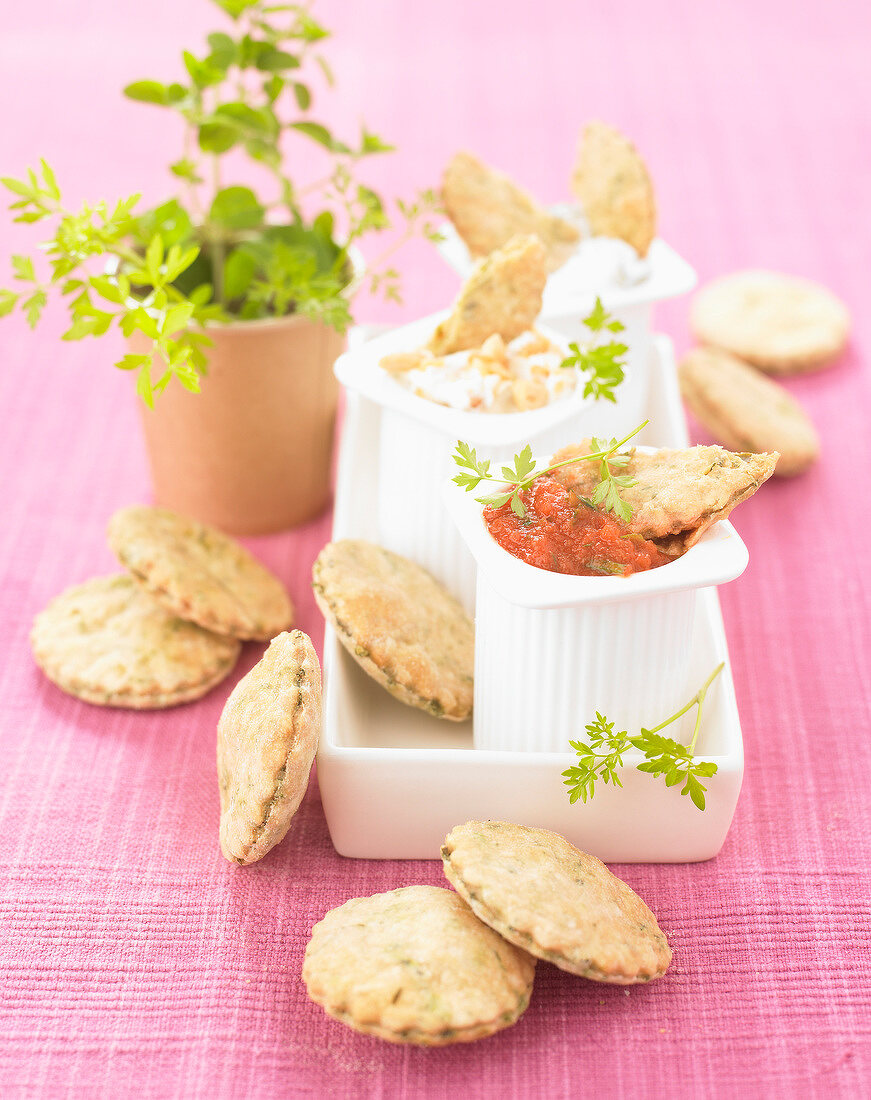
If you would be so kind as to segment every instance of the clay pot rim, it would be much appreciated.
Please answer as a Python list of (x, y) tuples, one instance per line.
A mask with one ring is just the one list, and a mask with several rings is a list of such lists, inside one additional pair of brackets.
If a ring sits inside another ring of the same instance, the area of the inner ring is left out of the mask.
[(299, 312), (276, 317), (270, 317), (246, 319), (235, 319), (228, 321), (208, 321), (205, 326), (197, 326), (200, 331), (204, 331), (211, 336), (217, 333), (225, 333), (231, 335), (240, 335), (253, 330), (292, 328), (304, 324), (334, 328), (323, 321), (309, 318)]

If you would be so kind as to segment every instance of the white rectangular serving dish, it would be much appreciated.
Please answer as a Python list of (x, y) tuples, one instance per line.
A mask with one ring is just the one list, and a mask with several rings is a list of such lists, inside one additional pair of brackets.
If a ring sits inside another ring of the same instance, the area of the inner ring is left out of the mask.
[[(334, 847), (342, 855), (361, 858), (438, 858), (441, 840), (454, 825), (472, 819), (503, 819), (553, 829), (583, 849), (611, 862), (690, 862), (714, 857), (722, 845), (734, 814), (743, 775), (743, 746), (722, 621), (715, 589), (702, 589), (696, 607), (688, 695), (698, 688), (721, 660), (727, 664), (707, 695), (697, 754), (718, 764), (718, 773), (708, 781), (707, 808), (702, 813), (678, 790), (633, 769), (634, 754), (626, 754), (622, 789), (599, 785), (593, 801), (571, 805), (561, 772), (577, 760), (570, 751), (555, 753), (473, 750), (471, 721), (454, 724), (402, 705), (366, 676), (327, 628), (324, 649), (324, 722), (317, 764), (321, 795)], [(350, 392), (340, 454), (333, 538), (356, 537), (377, 541), (378, 446), (381, 411), (375, 404)], [(670, 343), (665, 337), (655, 337), (651, 366), (650, 423), (640, 441), (662, 446), (686, 446), (687, 438)], [(693, 711), (670, 734), (686, 740), (692, 727)], [(579, 715), (577, 737), (583, 739), (584, 726), (594, 715)], [(650, 714), (650, 725), (666, 716)]]

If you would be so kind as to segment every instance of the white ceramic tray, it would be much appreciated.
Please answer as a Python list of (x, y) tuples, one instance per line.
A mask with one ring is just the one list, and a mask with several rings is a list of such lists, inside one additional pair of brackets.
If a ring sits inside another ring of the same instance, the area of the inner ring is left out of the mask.
[[(473, 750), (471, 721), (453, 724), (400, 704), (366, 676), (327, 628), (324, 647), (324, 722), (317, 764), (321, 795), (333, 843), (340, 855), (363, 858), (439, 858), (440, 843), (453, 825), (472, 819), (502, 819), (550, 828), (584, 849), (609, 862), (689, 862), (712, 858), (721, 848), (734, 813), (743, 774), (743, 744), (716, 589), (703, 589), (697, 603), (690, 684), (700, 686), (719, 661), (727, 664), (708, 694), (696, 754), (718, 764), (718, 773), (707, 782), (707, 809), (699, 812), (689, 799), (633, 767), (637, 754), (626, 753), (622, 789), (598, 785), (593, 801), (571, 805), (560, 773), (575, 761), (574, 754)], [(367, 399), (349, 393), (339, 464), (333, 538), (356, 537), (377, 541), (377, 476), (380, 409)], [(687, 437), (670, 342), (659, 335), (654, 341), (647, 429), (639, 442), (662, 446), (686, 446)], [(686, 739), (692, 727), (692, 711), (670, 734)], [(581, 738), (592, 715), (579, 716), (577, 736)], [(650, 714), (650, 725), (666, 716)]]

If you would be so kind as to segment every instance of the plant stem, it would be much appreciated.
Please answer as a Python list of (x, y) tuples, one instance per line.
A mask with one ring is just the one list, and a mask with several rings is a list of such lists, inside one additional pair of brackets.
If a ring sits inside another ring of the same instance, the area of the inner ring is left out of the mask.
[[(204, 218), (199, 198), (198, 186), (188, 179), (187, 184), (187, 191), (195, 221), (199, 222)], [(193, 160), (192, 153), (194, 142), (193, 124), (188, 121), (185, 126), (183, 151), (185, 159), (197, 164), (198, 169), (200, 164)]]
[[(208, 239), (212, 266), (213, 284), (213, 291), (215, 299), (222, 307), (226, 305), (224, 298), (224, 242), (220, 235), (211, 231), (208, 220), (204, 219), (203, 227)], [(216, 195), (220, 189), (220, 163), (218, 155), (212, 157), (213, 167), (212, 173), (213, 179), (213, 190)]]
[(656, 726), (650, 729), (649, 733), (654, 734), (672, 723), (682, 716), (694, 706), (698, 704), (698, 709), (693, 734), (688, 747), (691, 754), (693, 753), (700, 729), (702, 706), (709, 687), (724, 667), (725, 662), (721, 662), (713, 671), (700, 689), (685, 706)]
[(608, 450), (579, 456), (553, 464), (534, 474), (530, 481), (542, 475), (564, 466), (582, 461), (592, 461), (601, 460), (615, 454), (630, 439), (639, 433), (649, 423), (649, 419), (646, 420)]
[(367, 262), (363, 270), (358, 277), (348, 288), (348, 296), (352, 297), (359, 291), (370, 272), (379, 268), (395, 253), (414, 237), (414, 229), (409, 225), (395, 242), (384, 250), (371, 262)]
[(297, 198), (302, 198), (309, 194), (323, 189), (326, 185), (330, 183), (333, 177), (332, 173), (307, 185), (296, 192)]

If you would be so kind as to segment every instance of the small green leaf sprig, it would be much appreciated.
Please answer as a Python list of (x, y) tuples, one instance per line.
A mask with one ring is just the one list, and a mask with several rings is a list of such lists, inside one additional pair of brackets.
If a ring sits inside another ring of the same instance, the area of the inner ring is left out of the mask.
[[(589, 741), (569, 741), (580, 762), (562, 772), (572, 805), (580, 799), (584, 804), (594, 796), (597, 780), (618, 787), (623, 787), (619, 772), (623, 767), (623, 756), (631, 747), (639, 750), (646, 758), (635, 767), (656, 777), (664, 777), (667, 786), (672, 787), (682, 783), (681, 795), (688, 796), (699, 810), (704, 810), (706, 788), (700, 780), (713, 776), (718, 771), (716, 763), (695, 760), (694, 753), (701, 724), (702, 708), (708, 690), (725, 665), (721, 662), (714, 670), (704, 684), (686, 705), (652, 729), (642, 728), (638, 737), (630, 737), (626, 731), (614, 733), (614, 723), (598, 712), (595, 721), (585, 726)], [(689, 744), (685, 745), (659, 733), (694, 707), (698, 707), (693, 733)]]
[[(130, 243), (138, 194), (119, 201), (111, 208), (103, 202), (74, 211), (64, 206), (54, 172), (43, 159), (40, 176), (31, 169), (25, 181), (6, 177), (0, 181), (16, 196), (11, 206), (17, 222), (32, 223), (57, 218), (54, 236), (42, 245), (51, 272), (41, 279), (30, 256), (12, 256), (13, 278), (24, 286), (23, 290), (0, 289), (0, 317), (8, 314), (20, 305), (32, 329), (39, 321), (51, 291), (57, 289), (67, 300), (71, 324), (61, 339), (78, 340), (88, 336), (101, 336), (115, 323), (126, 337), (140, 331), (152, 345), (150, 353), (126, 354), (115, 363), (119, 369), (137, 372), (137, 392), (149, 407), (174, 376), (191, 392), (199, 391), (199, 378), (205, 369), (204, 346), (210, 342), (199, 327), (224, 316), (223, 311), (209, 302), (210, 294), (200, 291), (187, 296), (173, 284), (199, 256), (199, 247), (176, 243), (165, 249), (161, 234), (154, 234), (141, 254)], [(160, 375), (153, 380), (151, 368), (156, 359), (163, 365)]]
[(602, 344), (601, 339), (608, 333), (617, 334), (625, 330), (625, 326), (609, 314), (597, 295), (593, 311), (582, 321), (591, 333), (591, 341), (582, 346), (575, 342), (568, 344), (572, 354), (561, 362), (561, 368), (574, 368), (587, 375), (583, 393), (584, 398), (591, 396), (596, 400), (606, 400), (616, 403), (615, 391), (625, 378), (625, 357), (629, 350), (626, 344), (612, 340)]
[(588, 453), (537, 469), (529, 443), (514, 457), (514, 467), (502, 466), (501, 477), (490, 474), (490, 460), (478, 460), (476, 449), (459, 440), (452, 458), (461, 471), (451, 480), (466, 491), (475, 490), (483, 480), (504, 486), (493, 494), (474, 498), (480, 503), (496, 508), (510, 502), (511, 509), (519, 518), (525, 516), (526, 508), (520, 496), (521, 492), (529, 488), (535, 479), (564, 466), (584, 461), (598, 461), (599, 481), (593, 492), (590, 503), (612, 512), (624, 521), (629, 521), (632, 513), (630, 505), (620, 497), (620, 491), (636, 483), (632, 475), (618, 474), (615, 470), (624, 469), (631, 457), (631, 453), (622, 453), (621, 448), (648, 424), (647, 419), (622, 439), (600, 440), (594, 437), (591, 442), (592, 450)]

